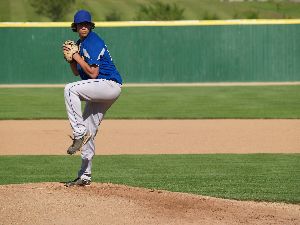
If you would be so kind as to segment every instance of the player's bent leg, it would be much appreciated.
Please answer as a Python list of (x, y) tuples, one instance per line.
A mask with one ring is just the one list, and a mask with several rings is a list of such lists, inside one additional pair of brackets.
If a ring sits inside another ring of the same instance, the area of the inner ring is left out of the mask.
[(86, 132), (92, 136), (82, 148), (81, 157), (82, 155), (82, 162), (81, 167), (78, 173), (78, 177), (74, 181), (70, 182), (69, 186), (76, 185), (86, 185), (90, 184), (91, 180), (92, 166), (92, 161), (95, 151), (94, 139), (98, 131), (98, 127), (103, 119), (106, 112), (110, 107), (117, 99), (121, 92), (121, 87), (116, 83), (112, 81), (102, 80), (87, 80), (89, 81), (76, 82), (76, 88), (74, 88), (74, 84), (69, 86), (65, 88), (65, 95), (73, 92), (82, 100), (87, 100), (85, 110), (83, 114), (83, 122), (86, 128)]

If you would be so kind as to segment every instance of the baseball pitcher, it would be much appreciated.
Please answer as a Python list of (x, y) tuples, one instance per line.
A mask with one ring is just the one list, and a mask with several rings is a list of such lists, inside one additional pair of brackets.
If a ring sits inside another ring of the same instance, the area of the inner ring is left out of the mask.
[[(79, 10), (74, 16), (74, 21), (71, 26), (72, 30), (78, 33), (79, 39), (76, 43), (72, 41), (66, 41), (63, 45), (63, 51), (64, 57), (69, 64), (74, 75), (81, 77), (81, 81), (70, 83), (65, 86), (64, 93), (65, 102), (68, 116), (73, 133), (73, 144), (68, 148), (67, 153), (71, 155), (81, 150), (81, 156), (82, 160), (81, 167), (75, 180), (66, 183), (66, 186), (80, 185), (81, 186), (89, 185), (91, 183), (92, 161), (95, 151), (95, 147), (94, 140), (99, 126), (106, 112), (118, 98), (121, 92), (122, 79), (114, 64), (107, 47), (104, 42), (96, 33), (92, 31), (96, 26), (92, 21), (90, 12), (83, 10)], [(81, 111), (81, 101), (85, 101), (85, 105), (84, 112)]]

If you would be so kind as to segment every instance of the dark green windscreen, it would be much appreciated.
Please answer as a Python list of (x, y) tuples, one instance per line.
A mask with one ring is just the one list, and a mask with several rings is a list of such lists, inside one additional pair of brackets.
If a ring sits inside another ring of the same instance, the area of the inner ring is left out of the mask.
[[(116, 65), (123, 78), (124, 83), (165, 82), (229, 82), (300, 81), (300, 24), (293, 25), (232, 25), (200, 26), (164, 26), (142, 27), (114, 27), (96, 28), (95, 30), (105, 41)], [(72, 76), (67, 63), (63, 59), (61, 48), (62, 43), (68, 39), (77, 40), (77, 34), (72, 32), (69, 28), (12, 28), (0, 28), (1, 51), (0, 58), (0, 84), (35, 83), (65, 83), (78, 79)]]

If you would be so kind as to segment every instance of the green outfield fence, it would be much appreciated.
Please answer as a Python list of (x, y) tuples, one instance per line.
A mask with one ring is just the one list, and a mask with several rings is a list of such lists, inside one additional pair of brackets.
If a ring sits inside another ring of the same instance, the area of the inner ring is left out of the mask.
[[(300, 81), (300, 20), (238, 20), (236, 21), (196, 21), (152, 22), (110, 22), (96, 23), (96, 31), (106, 42), (114, 61), (123, 77), (125, 83), (153, 83), (162, 82), (166, 83), (181, 82), (267, 82)], [(1, 52), (0, 57), (0, 84), (57, 84), (69, 82), (77, 79), (72, 77), (67, 64), (62, 57), (61, 46), (64, 41), (68, 39), (77, 40), (77, 35), (69, 29), (70, 23), (0, 23)]]

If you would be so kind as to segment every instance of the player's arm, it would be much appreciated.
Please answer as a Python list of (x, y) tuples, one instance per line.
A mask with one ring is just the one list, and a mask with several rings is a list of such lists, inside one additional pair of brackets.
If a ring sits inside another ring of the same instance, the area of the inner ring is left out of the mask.
[(99, 67), (96, 65), (90, 65), (82, 59), (80, 55), (77, 53), (76, 52), (73, 56), (73, 59), (79, 64), (86, 74), (90, 76), (90, 78), (95, 79), (99, 74)]
[(79, 75), (79, 73), (77, 69), (77, 62), (73, 60), (74, 61), (70, 62), (70, 67), (74, 75), (77, 76)]

